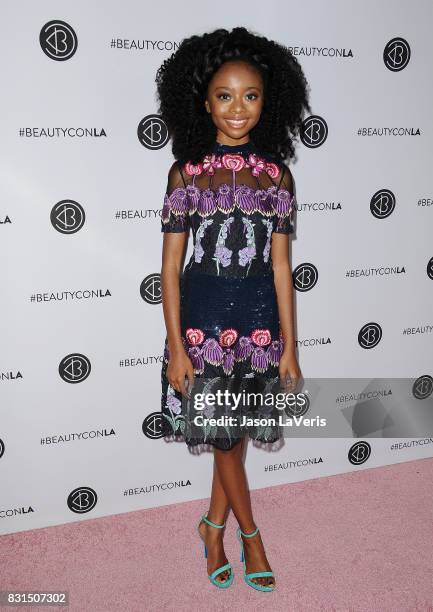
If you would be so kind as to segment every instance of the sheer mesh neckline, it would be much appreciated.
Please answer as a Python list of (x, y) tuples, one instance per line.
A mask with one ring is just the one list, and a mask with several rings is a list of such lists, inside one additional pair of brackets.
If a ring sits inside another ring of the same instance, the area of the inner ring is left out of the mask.
[(257, 149), (252, 141), (250, 139), (248, 142), (236, 145), (229, 145), (221, 143), (215, 140), (214, 144), (212, 148), (212, 153), (219, 154), (229, 153), (234, 154), (248, 155), (251, 153), (257, 153)]

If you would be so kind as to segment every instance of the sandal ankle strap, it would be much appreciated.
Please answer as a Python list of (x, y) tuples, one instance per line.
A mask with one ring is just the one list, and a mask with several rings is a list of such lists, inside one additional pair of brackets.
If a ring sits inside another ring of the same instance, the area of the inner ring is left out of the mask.
[(206, 514), (205, 514), (203, 515), (202, 516), (202, 520), (208, 524), (216, 528), (221, 528), (225, 527), (225, 522), (221, 525), (219, 525), (211, 521), (207, 518)]
[(259, 529), (257, 526), (253, 533), (248, 534), (244, 533), (239, 527), (239, 532), (245, 537), (252, 537), (256, 535), (259, 531)]

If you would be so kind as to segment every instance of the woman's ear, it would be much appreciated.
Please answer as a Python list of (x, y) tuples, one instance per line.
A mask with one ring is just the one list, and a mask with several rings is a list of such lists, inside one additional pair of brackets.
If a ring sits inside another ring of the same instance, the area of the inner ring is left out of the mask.
[(207, 100), (205, 100), (205, 107), (207, 112), (210, 113), (210, 109), (209, 104)]

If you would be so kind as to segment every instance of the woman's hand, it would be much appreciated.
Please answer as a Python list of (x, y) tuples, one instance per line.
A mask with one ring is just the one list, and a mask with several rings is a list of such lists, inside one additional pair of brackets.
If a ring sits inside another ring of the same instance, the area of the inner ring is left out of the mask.
[(283, 390), (287, 392), (293, 392), (302, 376), (302, 374), (298, 364), (297, 358), (295, 353), (291, 351), (283, 351), (280, 359), (279, 368), (280, 385)]
[[(180, 351), (176, 352), (170, 356), (169, 363), (166, 374), (170, 385), (176, 390), (182, 393), (183, 396), (190, 399), (190, 394), (194, 381), (194, 370), (193, 365), (183, 348)], [(188, 390), (185, 385), (185, 378), (188, 377)]]

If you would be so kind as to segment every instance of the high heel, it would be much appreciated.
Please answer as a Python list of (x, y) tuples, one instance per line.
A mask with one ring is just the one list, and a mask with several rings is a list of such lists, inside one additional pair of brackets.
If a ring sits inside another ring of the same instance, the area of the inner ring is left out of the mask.
[(273, 571), (262, 571), (246, 573), (246, 564), (244, 550), (244, 543), (242, 539), (241, 535), (248, 538), (255, 536), (259, 531), (258, 526), (255, 531), (249, 534), (244, 533), (238, 526), (237, 533), (237, 537), (241, 544), (241, 552), (240, 561), (244, 563), (244, 579), (247, 584), (253, 588), (260, 591), (274, 591), (276, 587), (275, 586), (275, 582), (272, 586), (262, 585), (257, 583), (252, 580), (252, 578), (256, 578), (265, 577), (271, 576), (275, 578)]
[[(226, 564), (218, 568), (210, 575), (208, 575), (209, 580), (216, 586), (220, 588), (228, 588), (232, 583), (234, 578), (234, 574), (233, 569), (230, 563), (226, 563)], [(219, 529), (225, 527), (225, 521), (222, 525), (218, 525), (209, 520), (206, 515), (202, 515), (201, 519), (197, 528), (201, 539), (199, 527), (202, 521), (203, 521), (209, 525)], [(220, 574), (226, 570), (230, 570), (230, 574), (229, 578), (224, 581), (216, 580), (216, 577)], [(207, 559), (208, 554), (207, 547), (204, 541), (204, 557)]]

